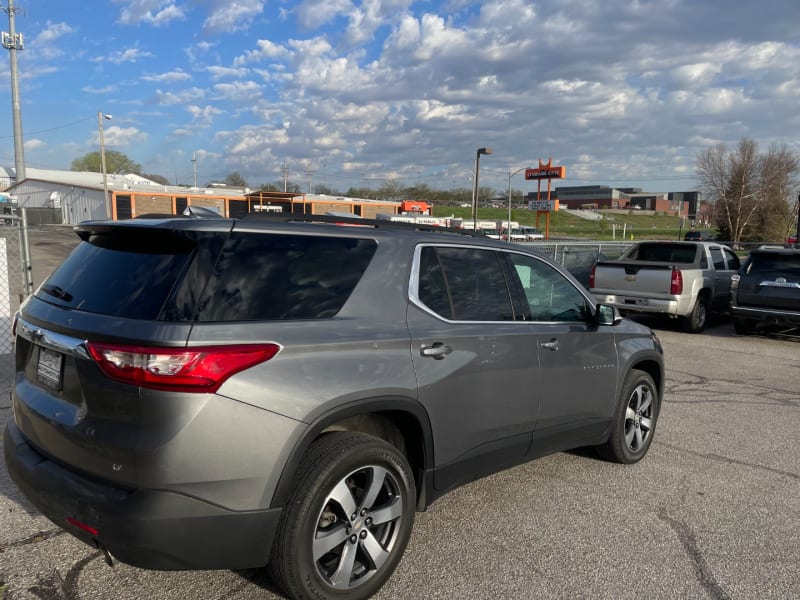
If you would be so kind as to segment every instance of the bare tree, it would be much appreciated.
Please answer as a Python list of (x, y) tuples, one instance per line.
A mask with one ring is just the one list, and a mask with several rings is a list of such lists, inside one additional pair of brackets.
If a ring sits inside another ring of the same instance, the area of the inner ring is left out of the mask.
[(757, 142), (750, 139), (742, 139), (734, 150), (729, 152), (724, 145), (719, 144), (699, 154), (696, 163), (696, 173), (702, 190), (706, 198), (715, 204), (715, 214), (717, 225), (722, 235), (736, 244), (746, 238), (762, 240), (771, 240), (777, 236), (776, 222), (785, 222), (789, 196), (800, 165), (798, 158), (787, 146), (772, 145), (767, 153), (759, 155)]

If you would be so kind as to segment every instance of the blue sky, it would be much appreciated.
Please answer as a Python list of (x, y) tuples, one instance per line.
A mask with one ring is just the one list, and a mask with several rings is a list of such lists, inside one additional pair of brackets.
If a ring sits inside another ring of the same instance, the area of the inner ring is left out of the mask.
[[(113, 0), (109, 1), (15, 0), (17, 32), (24, 34), (25, 48), (18, 55), (26, 166), (68, 169), (72, 160), (98, 148), (97, 111), (114, 115), (104, 126), (106, 148), (123, 152), (150, 172), (180, 183), (192, 183), (194, 153), (200, 186), (237, 170), (251, 186), (280, 181), (284, 163), (293, 182), (340, 189), (392, 180), (408, 185), (420, 182), (435, 188), (468, 187), (477, 147), (489, 146), (495, 153), (482, 159), (481, 184), (504, 190), (510, 172), (550, 158), (567, 169), (566, 185), (604, 184), (667, 191), (694, 189), (694, 157), (710, 145), (754, 138), (765, 150), (770, 143), (786, 144), (800, 153), (800, 1), (763, 0), (754, 4), (727, 0), (545, 0), (447, 1), (373, 0), (274, 1), (262, 0)], [(0, 51), (0, 164), (14, 166), (13, 138), (8, 54)], [(513, 187), (530, 191), (536, 185), (517, 176)], [(1, 29), (8, 30), (7, 17), (0, 12)]]

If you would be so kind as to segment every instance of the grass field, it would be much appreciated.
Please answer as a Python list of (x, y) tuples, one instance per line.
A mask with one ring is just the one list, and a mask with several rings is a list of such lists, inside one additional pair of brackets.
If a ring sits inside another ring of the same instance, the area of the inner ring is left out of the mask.
[[(641, 215), (641, 211), (600, 211), (606, 217), (602, 220), (590, 221), (559, 211), (551, 213), (550, 226), (550, 238), (570, 237), (602, 240), (623, 239), (623, 225), (626, 239), (653, 239), (681, 239), (689, 226), (688, 222), (684, 225), (678, 217), (647, 213)], [(465, 207), (441, 206), (434, 209), (434, 216), (452, 216), (471, 219), (471, 208)], [(523, 225), (536, 226), (536, 212), (525, 209), (512, 209), (512, 221), (516, 221)], [(478, 212), (478, 220), (507, 220), (507, 209), (480, 208)], [(542, 214), (538, 226), (544, 233), (546, 218)], [(615, 238), (613, 228), (615, 224), (617, 229)]]

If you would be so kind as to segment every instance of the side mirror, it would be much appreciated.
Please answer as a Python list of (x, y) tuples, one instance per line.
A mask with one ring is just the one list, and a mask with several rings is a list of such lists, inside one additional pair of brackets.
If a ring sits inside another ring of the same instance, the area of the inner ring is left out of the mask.
[(615, 306), (603, 304), (598, 304), (595, 308), (595, 326), (613, 326), (621, 322), (623, 318)]

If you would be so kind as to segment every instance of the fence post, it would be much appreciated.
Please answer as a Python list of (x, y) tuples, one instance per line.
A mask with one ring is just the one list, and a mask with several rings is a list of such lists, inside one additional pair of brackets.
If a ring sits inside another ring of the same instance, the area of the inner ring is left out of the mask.
[(27, 210), (24, 206), (21, 210), (22, 219), (21, 224), (20, 238), (21, 250), (21, 256), (23, 261), (23, 265), (24, 293), (25, 297), (33, 293), (33, 285), (32, 270), (30, 250), (28, 235), (27, 216)]

